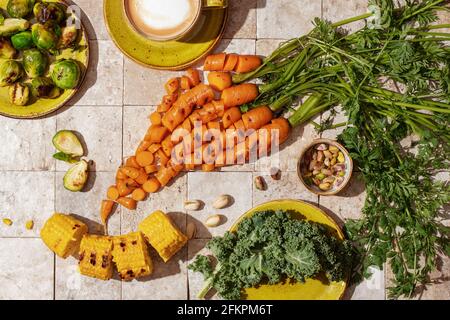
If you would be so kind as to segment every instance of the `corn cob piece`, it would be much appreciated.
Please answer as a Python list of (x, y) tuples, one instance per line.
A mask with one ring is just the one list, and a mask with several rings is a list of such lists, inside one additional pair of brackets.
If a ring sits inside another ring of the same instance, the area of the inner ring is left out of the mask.
[(163, 260), (167, 262), (182, 248), (186, 245), (188, 239), (178, 228), (167, 215), (160, 211), (156, 211), (140, 223), (138, 228), (144, 235), (147, 240), (158, 253)]
[(84, 235), (80, 245), (79, 256), (79, 270), (82, 275), (97, 278), (103, 280), (110, 280), (113, 274), (112, 252), (113, 246), (112, 237), (92, 235)]
[(52, 217), (48, 219), (40, 233), (41, 238), (46, 245), (55, 253), (60, 257), (64, 259), (76, 252), (77, 252), (82, 238), (88, 231), (87, 225), (80, 221), (70, 216), (59, 213), (55, 213)]
[(115, 263), (122, 280), (129, 281), (133, 279), (150, 275), (153, 271), (153, 265), (148, 250), (147, 245), (141, 233), (137, 232), (122, 236), (113, 237), (113, 260)]

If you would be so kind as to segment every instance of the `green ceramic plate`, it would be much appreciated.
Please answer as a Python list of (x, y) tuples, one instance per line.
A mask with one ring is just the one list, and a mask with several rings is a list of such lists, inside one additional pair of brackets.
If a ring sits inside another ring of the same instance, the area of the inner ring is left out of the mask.
[[(9, 87), (0, 88), (0, 114), (6, 116), (16, 118), (37, 118), (52, 113), (66, 104), (74, 95), (78, 90), (78, 88), (71, 90), (66, 90), (58, 99), (41, 99), (33, 102), (26, 106), (17, 106), (10, 103), (9, 98)], [(68, 59), (73, 59), (79, 61), (84, 66), (81, 80), (79, 86), (82, 84), (89, 62), (89, 41), (88, 43), (84, 27), (82, 26), (83, 30), (79, 45), (85, 48), (85, 49), (75, 52), (70, 49), (63, 50), (60, 55), (51, 59), (56, 60), (63, 58)], [(8, 0), (0, 0), (0, 7), (4, 9), (7, 6)], [(0, 63), (4, 61), (4, 59), (0, 59)], [(55, 2), (59, 0), (49, 0)]]
[[(346, 289), (347, 285), (345, 281), (337, 282), (333, 282), (326, 284), (319, 280), (315, 279), (307, 279), (305, 283), (283, 283), (275, 285), (263, 285), (257, 288), (246, 289), (246, 299), (251, 300), (338, 300), (342, 298)], [(245, 213), (232, 227), (230, 231), (235, 231), (242, 219), (250, 217), (259, 211), (272, 210), (293, 210), (300, 213), (299, 218), (303, 215), (308, 220), (320, 223), (328, 226), (336, 230), (336, 236), (342, 240), (344, 236), (341, 230), (334, 220), (329, 217), (324, 211), (306, 202), (294, 200), (279, 200), (266, 203), (258, 206)]]
[(135, 31), (130, 25), (123, 8), (123, 0), (104, 0), (104, 14), (106, 23), (110, 36), (120, 50), (131, 59), (140, 64), (154, 69), (173, 70), (178, 70), (186, 68), (202, 58), (210, 52), (219, 41), (223, 33), (227, 18), (228, 13), (228, 9), (203, 10), (199, 21), (191, 32), (185, 37), (177, 41), (158, 42), (149, 40)]

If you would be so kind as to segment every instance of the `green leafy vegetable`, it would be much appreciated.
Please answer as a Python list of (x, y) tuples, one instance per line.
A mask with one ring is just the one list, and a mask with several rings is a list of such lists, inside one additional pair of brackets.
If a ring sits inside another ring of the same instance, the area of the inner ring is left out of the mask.
[(200, 255), (188, 268), (194, 271), (202, 273), (205, 279), (205, 286), (198, 296), (203, 299), (213, 287), (224, 299), (240, 299), (245, 288), (253, 287), (265, 282), (272, 284), (279, 283), (287, 277), (297, 281), (303, 282), (308, 278), (313, 278), (324, 272), (330, 281), (340, 281), (345, 279), (349, 273), (352, 266), (354, 250), (348, 242), (338, 240), (326, 226), (302, 220), (293, 219), (290, 212), (276, 211), (264, 211), (242, 221), (235, 233), (228, 232), (222, 237), (213, 238), (207, 245), (217, 260), (217, 266), (213, 269), (210, 258)]

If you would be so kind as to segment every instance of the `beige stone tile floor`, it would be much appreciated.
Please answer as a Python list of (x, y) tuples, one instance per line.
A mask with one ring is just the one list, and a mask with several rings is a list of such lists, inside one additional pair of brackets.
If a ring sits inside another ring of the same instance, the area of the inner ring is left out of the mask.
[[(97, 216), (99, 203), (106, 188), (114, 179), (114, 171), (124, 158), (132, 153), (147, 128), (148, 116), (159, 102), (165, 80), (178, 74), (145, 69), (124, 57), (109, 38), (103, 19), (102, 1), (76, 0), (83, 12), (83, 19), (88, 29), (92, 53), (92, 59), (86, 81), (81, 91), (71, 103), (56, 114), (37, 120), (17, 120), (0, 117), (0, 125), (3, 129), (0, 146), (0, 218), (10, 218), (15, 222), (10, 228), (0, 224), (0, 299), (194, 299), (202, 284), (201, 277), (187, 270), (187, 264), (200, 252), (205, 252), (204, 246), (211, 236), (223, 234), (241, 214), (255, 205), (275, 199), (284, 198), (302, 199), (316, 204), (340, 220), (360, 217), (364, 199), (364, 186), (357, 173), (345, 193), (335, 197), (317, 197), (301, 187), (296, 174), (296, 160), (301, 149), (318, 136), (311, 125), (296, 129), (290, 140), (280, 152), (279, 165), (283, 172), (281, 181), (272, 181), (263, 163), (259, 162), (241, 167), (230, 167), (216, 173), (186, 172), (162, 192), (151, 196), (134, 212), (118, 209), (109, 226), (111, 234), (127, 233), (136, 229), (138, 222), (153, 210), (160, 209), (169, 213), (181, 229), (185, 230), (187, 223), (193, 221), (198, 227), (197, 236), (168, 264), (164, 264), (155, 251), (150, 250), (157, 271), (147, 279), (126, 283), (115, 280), (103, 282), (79, 276), (75, 258), (64, 260), (57, 258), (46, 248), (38, 237), (40, 228), (52, 212), (59, 211), (79, 215), (88, 221), (92, 232), (102, 233)], [(365, 12), (367, 0), (230, 0), (232, 12), (223, 39), (215, 51), (267, 55), (283, 41), (310, 31), (313, 17), (323, 17), (334, 21)], [(57, 129), (76, 129), (83, 137), (89, 151), (88, 158), (93, 160), (87, 193), (73, 194), (63, 188), (62, 179), (66, 166), (53, 160), (51, 156), (54, 150), (50, 140)], [(375, 271), (373, 278), (348, 291), (347, 299), (385, 299), (385, 287), (392, 277), (389, 270)], [(218, 213), (212, 209), (211, 203), (218, 194), (228, 194), (234, 197), (234, 205), (220, 212), (224, 217), (223, 224), (215, 229), (207, 230), (202, 223), (208, 215)], [(440, 283), (444, 275), (448, 275), (449, 261), (432, 276), (438, 284), (428, 287), (422, 298), (448, 298), (449, 282)], [(188, 199), (203, 199), (206, 208), (196, 213), (185, 212), (183, 202)], [(253, 180), (256, 175), (262, 175), (269, 182), (269, 189), (264, 192), (254, 189)], [(35, 228), (30, 232), (23, 225), (31, 219), (35, 220)], [(334, 138), (339, 130), (324, 133), (324, 137)], [(345, 121), (341, 114), (337, 121)]]

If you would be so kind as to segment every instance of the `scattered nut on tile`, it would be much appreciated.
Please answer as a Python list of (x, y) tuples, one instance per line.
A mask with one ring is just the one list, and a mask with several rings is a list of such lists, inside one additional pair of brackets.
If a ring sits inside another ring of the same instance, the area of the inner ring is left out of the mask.
[(281, 170), (277, 168), (272, 168), (270, 172), (271, 176), (272, 179), (275, 180), (280, 180), (281, 178)]
[(254, 182), (255, 184), (255, 186), (258, 190), (263, 191), (267, 190), (267, 185), (263, 177), (259, 176), (257, 177), (256, 177)]
[(222, 217), (219, 215), (213, 215), (209, 217), (208, 217), (206, 221), (205, 220), (205, 225), (208, 227), (212, 228), (217, 227), (219, 226), (222, 220)]
[(3, 223), (8, 226), (10, 226), (14, 223), (13, 222), (11, 219), (5, 218), (4, 220), (3, 218)]
[(232, 197), (228, 195), (221, 195), (214, 201), (213, 206), (214, 209), (222, 209), (227, 207), (231, 204), (232, 200)]
[(187, 200), (189, 201), (185, 201), (184, 206), (185, 210), (190, 211), (197, 211), (201, 209), (203, 205), (203, 202), (199, 200), (191, 200), (193, 201)]

